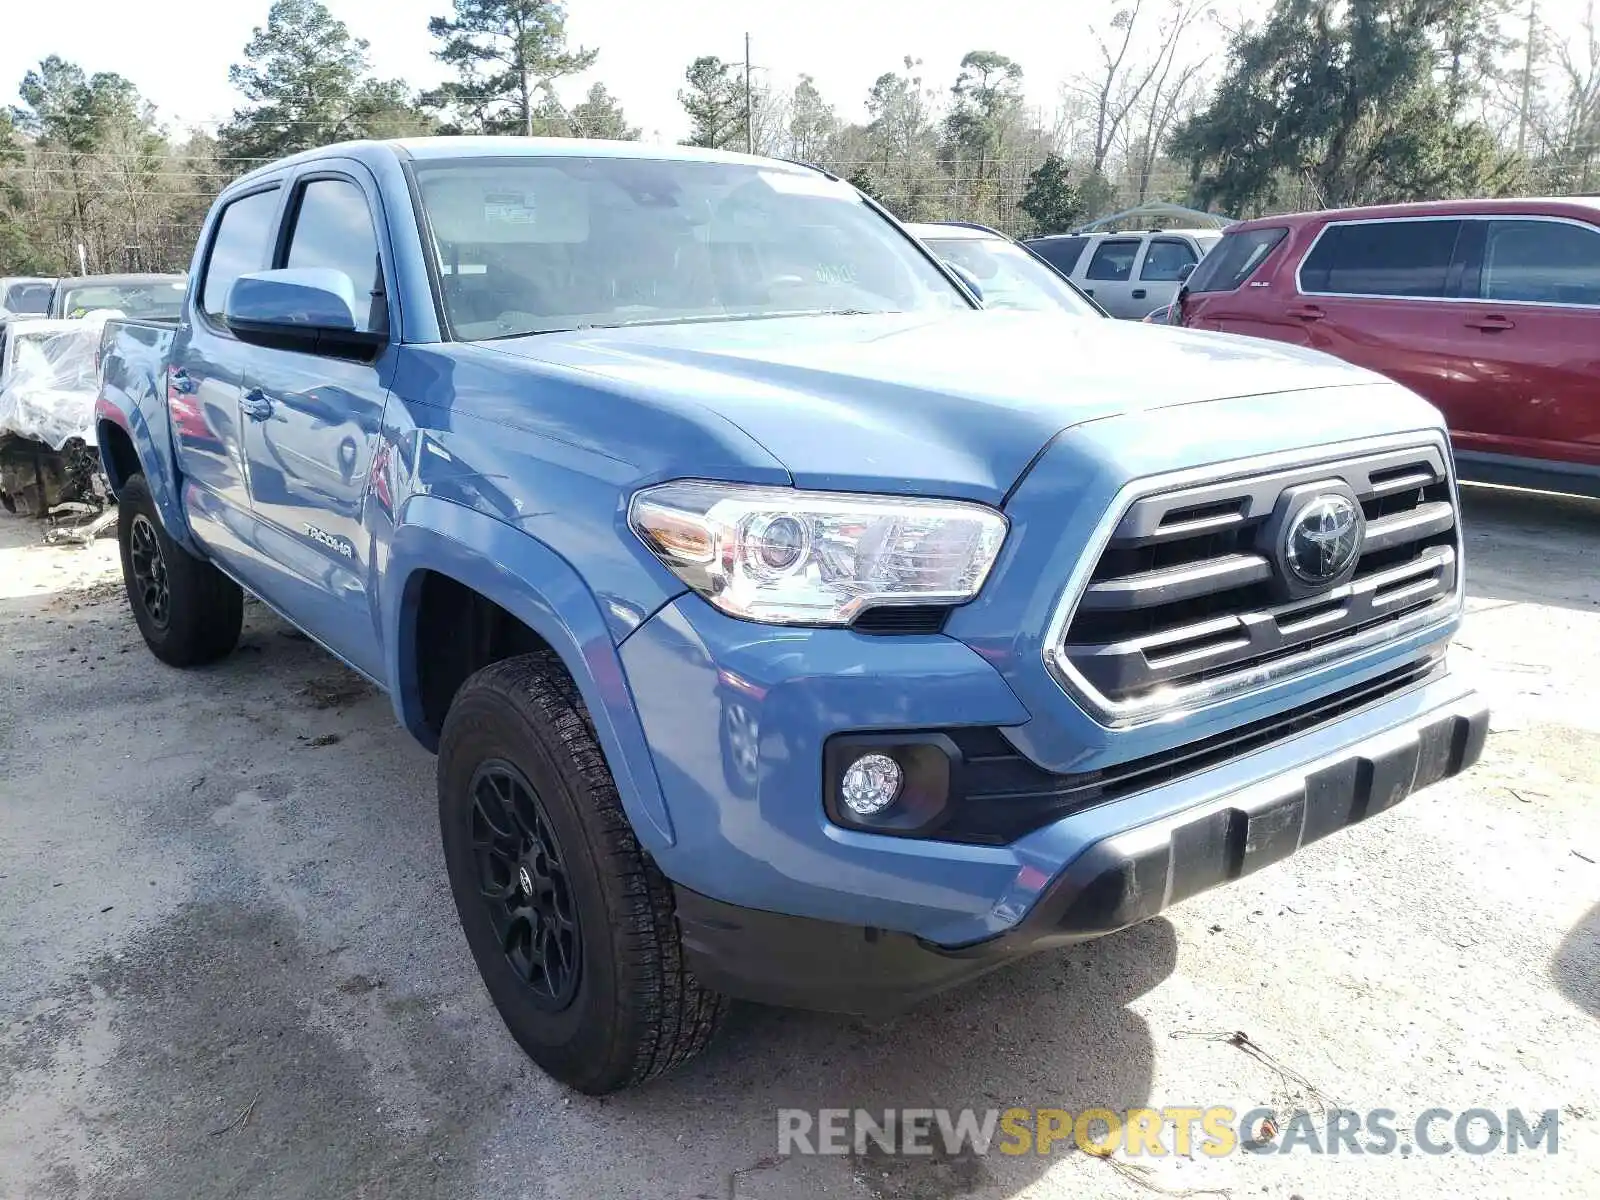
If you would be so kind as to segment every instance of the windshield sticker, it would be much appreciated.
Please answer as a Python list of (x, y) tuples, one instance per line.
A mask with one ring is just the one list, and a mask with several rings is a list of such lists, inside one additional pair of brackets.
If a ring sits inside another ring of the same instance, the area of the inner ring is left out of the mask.
[(490, 223), (532, 225), (537, 223), (537, 205), (535, 196), (521, 193), (494, 193), (485, 195), (483, 212), (484, 220)]

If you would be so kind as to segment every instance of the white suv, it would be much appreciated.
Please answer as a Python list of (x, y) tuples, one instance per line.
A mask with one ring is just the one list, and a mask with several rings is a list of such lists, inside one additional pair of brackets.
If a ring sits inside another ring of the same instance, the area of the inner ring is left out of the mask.
[(1140, 320), (1153, 310), (1170, 304), (1183, 280), (1223, 235), (1215, 229), (1171, 229), (1161, 230), (1047, 236), (1026, 241), (1026, 245), (1061, 271), (1114, 317)]

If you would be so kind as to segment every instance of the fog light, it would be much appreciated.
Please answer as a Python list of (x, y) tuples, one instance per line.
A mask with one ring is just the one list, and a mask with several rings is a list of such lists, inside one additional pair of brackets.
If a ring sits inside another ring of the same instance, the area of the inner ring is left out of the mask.
[(864, 817), (875, 815), (893, 803), (900, 793), (903, 778), (901, 769), (894, 759), (882, 754), (866, 754), (854, 761), (844, 773), (841, 783), (841, 795), (847, 807), (856, 815)]

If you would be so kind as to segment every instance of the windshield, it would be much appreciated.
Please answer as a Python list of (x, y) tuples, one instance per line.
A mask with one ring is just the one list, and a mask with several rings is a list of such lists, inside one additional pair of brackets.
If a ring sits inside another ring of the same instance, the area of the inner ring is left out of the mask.
[(1038, 311), (1062, 311), (1081, 316), (1100, 316), (1099, 312), (1048, 266), (1021, 248), (998, 238), (929, 238), (925, 241), (938, 256), (968, 271), (982, 289), (984, 307)]
[(176, 319), (180, 316), (186, 285), (180, 281), (111, 285), (95, 285), (64, 289), (61, 311), (66, 318), (80, 318), (93, 311), (116, 310), (131, 318), (152, 319)]
[(471, 340), (585, 328), (834, 313), (878, 313), (968, 308), (962, 294), (906, 237), (864, 203), (854, 189), (811, 170), (784, 165), (570, 157), (420, 162), (414, 168), (437, 258), (444, 310), (454, 336)]
[(11, 285), (0, 297), (0, 309), (14, 314), (45, 315), (48, 311), (50, 297), (54, 286), (47, 282), (24, 282)]

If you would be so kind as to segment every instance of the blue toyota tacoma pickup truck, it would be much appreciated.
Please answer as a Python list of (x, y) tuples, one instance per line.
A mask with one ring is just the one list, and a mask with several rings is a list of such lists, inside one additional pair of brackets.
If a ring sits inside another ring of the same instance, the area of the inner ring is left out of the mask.
[(175, 667), (214, 661), (237, 643), (245, 588), (388, 693), (402, 724), (437, 756), (441, 832), (460, 921), (490, 994), (516, 1039), (549, 1074), (590, 1093), (636, 1084), (688, 1058), (710, 1039), (730, 998), (882, 1014), (1029, 952), (1118, 930), (1384, 809), (1476, 760), (1487, 711), (1444, 662), (1462, 607), (1461, 539), (1450, 452), (1438, 413), (1406, 390), (1353, 367), (1283, 345), (1065, 316), (984, 311), (956, 278), (881, 210), (826, 172), (757, 158), (628, 144), (442, 139), (332, 146), (255, 171), (222, 193), (205, 224), (178, 322), (111, 322), (102, 351), (98, 444), (120, 504), (121, 554), (133, 616), (154, 654)]

